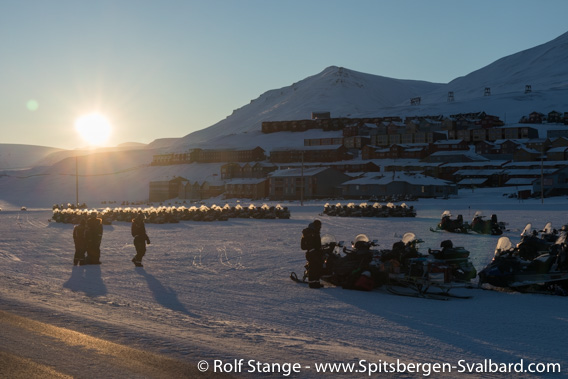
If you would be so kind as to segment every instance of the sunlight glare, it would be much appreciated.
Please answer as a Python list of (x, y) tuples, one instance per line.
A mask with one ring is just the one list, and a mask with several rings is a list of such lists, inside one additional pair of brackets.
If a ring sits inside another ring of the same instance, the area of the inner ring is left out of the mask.
[(106, 143), (111, 133), (111, 126), (108, 120), (103, 115), (96, 113), (85, 115), (77, 119), (75, 123), (75, 127), (81, 138), (91, 145), (102, 146)]

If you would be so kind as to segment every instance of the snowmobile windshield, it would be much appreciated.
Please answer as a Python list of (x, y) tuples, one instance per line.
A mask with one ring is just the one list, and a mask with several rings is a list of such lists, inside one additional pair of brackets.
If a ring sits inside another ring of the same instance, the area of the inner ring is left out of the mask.
[(361, 242), (369, 242), (369, 238), (364, 234), (360, 234), (355, 237), (354, 243)]
[(481, 218), (484, 217), (481, 211), (476, 211), (475, 215), (474, 213), (474, 218), (479, 218), (477, 217)]
[(556, 245), (560, 245), (566, 243), (567, 232), (561, 232), (559, 235), (559, 236), (555, 242)]
[(513, 245), (508, 237), (500, 237), (498, 241), (495, 251), (495, 258), (497, 258), (504, 254), (509, 252), (513, 249)]
[(451, 212), (447, 210), (443, 212), (441, 217), (451, 217)]
[(545, 234), (551, 234), (553, 232), (552, 223), (550, 222), (548, 222), (543, 229), (542, 233), (543, 232)]
[(530, 223), (528, 223), (523, 230), (521, 234), (521, 236), (530, 236), (532, 233), (532, 224)]
[(408, 232), (404, 234), (401, 241), (406, 245), (416, 240), (416, 236), (414, 233)]
[(333, 243), (337, 242), (334, 236), (330, 234), (326, 234), (321, 237), (321, 244), (323, 245)]

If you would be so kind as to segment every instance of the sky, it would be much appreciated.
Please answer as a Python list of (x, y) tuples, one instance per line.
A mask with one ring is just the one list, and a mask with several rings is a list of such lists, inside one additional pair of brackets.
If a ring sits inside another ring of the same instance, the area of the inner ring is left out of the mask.
[(76, 120), (85, 115), (97, 114), (105, 119), (109, 137), (98, 142), (109, 147), (130, 142), (149, 143), (160, 138), (182, 137), (215, 124), (268, 90), (285, 87), (334, 66), (387, 77), (445, 83), (483, 67), (502, 57), (545, 43), (567, 32), (565, 16), (568, 12), (568, 2), (564, 0), (479, 0), (475, 1), (435, 0), (430, 1), (412, 0), (391, 1), (381, 0), (288, 0), (284, 1), (250, 0), (165, 1), (133, 0), (96, 1), (70, 0), (0, 0), (0, 113), (1, 143), (35, 145), (69, 149), (84, 147), (95, 142), (83, 138), (75, 128)]

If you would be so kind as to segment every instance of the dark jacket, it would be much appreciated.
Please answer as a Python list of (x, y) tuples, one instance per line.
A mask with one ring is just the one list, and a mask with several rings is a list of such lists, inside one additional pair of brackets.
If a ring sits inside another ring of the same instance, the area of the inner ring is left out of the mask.
[(75, 244), (75, 248), (78, 250), (86, 250), (87, 245), (85, 231), (86, 233), (86, 227), (84, 221), (80, 224), (75, 226), (73, 230), (73, 239)]
[(301, 249), (306, 250), (321, 249), (321, 242), (320, 231), (311, 222), (308, 227), (303, 230), (302, 232)]
[(92, 247), (99, 247), (101, 243), (102, 239), (103, 232), (102, 219), (98, 218), (89, 218), (87, 221), (85, 234), (87, 246)]
[(131, 233), (134, 238), (135, 238), (135, 242), (145, 241), (150, 244), (150, 240), (146, 232), (144, 221), (139, 219), (133, 219), (132, 222), (131, 229)]

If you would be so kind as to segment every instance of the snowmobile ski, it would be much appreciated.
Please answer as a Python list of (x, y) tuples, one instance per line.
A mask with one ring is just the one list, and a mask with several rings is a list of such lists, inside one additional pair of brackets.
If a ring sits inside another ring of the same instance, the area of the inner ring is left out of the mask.
[(401, 288), (409, 288), (407, 287), (402, 287), (396, 286), (396, 288), (393, 286), (385, 286), (386, 290), (390, 293), (399, 296), (411, 297), (429, 299), (446, 301), (450, 298), (445, 294), (439, 293), (433, 294), (435, 293), (421, 292), (411, 289), (411, 292), (406, 291)]
[(463, 299), (470, 299), (474, 297), (470, 295), (457, 295), (452, 293), (446, 292), (429, 292), (426, 294), (444, 296), (448, 298)]
[(292, 280), (298, 283), (309, 284), (307, 281), (303, 280), (298, 278), (297, 274), (295, 272), (291, 272), (290, 277)]
[(429, 228), (431, 232), (440, 233), (462, 234), (475, 235), (480, 235), (482, 234), (469, 229), (464, 231), (451, 231), (438, 228), (435, 228), (431, 227)]

